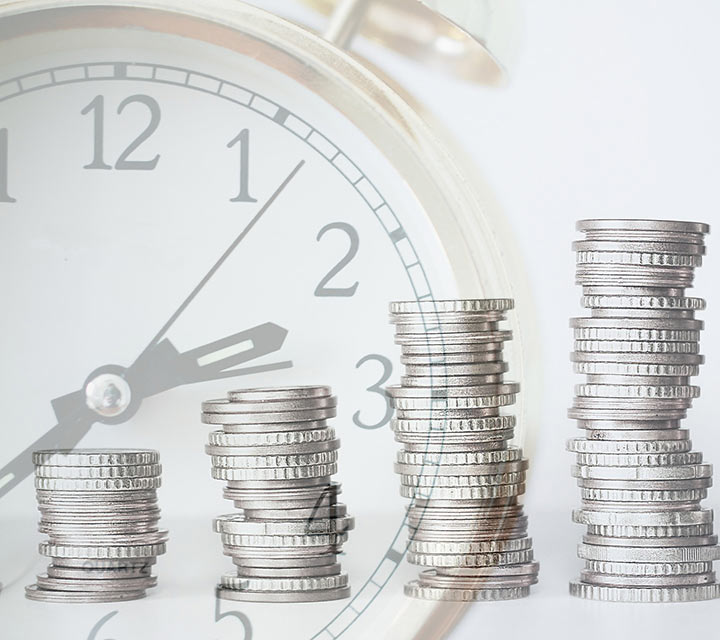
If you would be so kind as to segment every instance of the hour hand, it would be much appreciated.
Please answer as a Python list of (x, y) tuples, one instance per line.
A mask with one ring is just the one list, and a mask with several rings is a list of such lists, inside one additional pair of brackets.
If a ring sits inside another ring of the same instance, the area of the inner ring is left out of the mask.
[(287, 361), (241, 368), (240, 365), (278, 351), (282, 346), (288, 333), (286, 329), (273, 323), (266, 323), (182, 353), (166, 338), (144, 353), (123, 375), (137, 397), (146, 398), (178, 386), (292, 367), (292, 362)]

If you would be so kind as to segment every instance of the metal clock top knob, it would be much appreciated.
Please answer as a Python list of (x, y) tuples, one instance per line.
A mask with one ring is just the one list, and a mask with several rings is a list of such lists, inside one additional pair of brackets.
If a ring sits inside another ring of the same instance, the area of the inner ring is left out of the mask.
[(520, 21), (519, 2), (513, 0), (398, 0), (300, 0), (304, 4), (331, 18), (322, 36), (342, 48), (349, 48), (355, 34), (361, 35), (420, 63), (428, 67), (433, 67), (471, 82), (495, 86), (503, 81), (516, 48), (516, 31)]

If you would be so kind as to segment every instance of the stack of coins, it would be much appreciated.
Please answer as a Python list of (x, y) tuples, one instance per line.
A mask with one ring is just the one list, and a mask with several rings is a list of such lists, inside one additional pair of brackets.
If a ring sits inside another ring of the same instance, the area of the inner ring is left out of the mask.
[(412, 499), (408, 514), (409, 527), (408, 560), (414, 564), (430, 568), (404, 587), (406, 595), (429, 600), (471, 601), (515, 599), (529, 595), (530, 586), (537, 582), (538, 564), (533, 561), (532, 541), (527, 535), (527, 519), (517, 499), (524, 493), (527, 464), (520, 448), (508, 444), (514, 435), (515, 416), (501, 414), (501, 408), (514, 403), (520, 385), (503, 381), (509, 365), (503, 360), (503, 345), (513, 334), (499, 326), (514, 305), (510, 299), (392, 302), (390, 312), (405, 369), (400, 385), (387, 388), (396, 411), (392, 424), (396, 440), (404, 445), (397, 458), (396, 469), (401, 478), (401, 495)]
[(720, 587), (715, 581), (712, 562), (720, 557), (711, 511), (699, 507), (712, 483), (712, 465), (702, 464), (702, 454), (695, 451), (681, 422), (700, 388), (689, 383), (703, 361), (697, 344), (703, 323), (695, 318), (695, 311), (705, 308), (704, 300), (685, 296), (685, 288), (692, 285), (695, 267), (701, 266), (707, 224), (644, 220), (584, 220), (577, 225), (586, 238), (574, 244), (577, 255), (577, 283), (583, 286), (583, 305), (591, 316), (572, 320), (575, 340), (572, 358), (576, 372), (586, 376), (584, 383), (577, 386), (574, 405), (569, 414), (585, 432), (585, 437), (570, 440), (567, 448), (578, 456), (572, 472), (581, 488), (583, 508), (574, 512), (573, 520), (588, 527), (577, 555), (586, 562), (579, 581), (570, 584), (571, 594), (588, 599), (631, 602), (673, 602), (711, 599), (720, 596)]
[(26, 596), (32, 600), (67, 603), (99, 603), (132, 600), (145, 597), (146, 589), (156, 586), (157, 579), (150, 574), (158, 556), (166, 552), (167, 532), (158, 530), (160, 513), (156, 492), (161, 483), (161, 469), (158, 452), (150, 450), (78, 450), (36, 451), (33, 456), (38, 504), (41, 515), (39, 530), (50, 538), (40, 544), (40, 553), (53, 559), (45, 574), (37, 576), (37, 584), (26, 588)]
[(208, 424), (221, 425), (222, 429), (211, 433), (206, 451), (212, 458), (212, 477), (228, 482), (224, 494), (240, 512), (219, 517), (214, 521), (215, 530), (221, 534), (224, 551), (236, 565), (234, 573), (222, 576), (217, 592), (218, 597), (229, 600), (269, 602), (302, 602), (335, 600), (350, 596), (347, 574), (343, 574), (337, 557), (354, 524), (344, 504), (336, 502), (341, 486), (330, 479), (336, 472), (340, 442), (327, 420), (336, 416), (337, 401), (327, 386), (252, 389), (229, 392), (227, 399), (203, 402), (202, 421)]

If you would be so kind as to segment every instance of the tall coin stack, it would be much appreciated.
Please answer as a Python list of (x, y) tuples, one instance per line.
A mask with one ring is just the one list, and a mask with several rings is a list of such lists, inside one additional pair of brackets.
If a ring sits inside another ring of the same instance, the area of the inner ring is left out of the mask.
[(39, 530), (50, 538), (40, 544), (40, 553), (53, 559), (45, 574), (37, 576), (37, 584), (26, 588), (26, 597), (37, 601), (71, 603), (104, 603), (144, 598), (147, 589), (156, 586), (157, 579), (150, 574), (158, 555), (165, 553), (168, 532), (158, 530), (160, 513), (156, 492), (161, 483), (161, 469), (158, 452), (149, 450), (76, 450), (38, 451), (33, 454), (38, 505), (41, 515)]
[(510, 299), (391, 302), (390, 312), (405, 369), (400, 385), (387, 388), (396, 410), (392, 424), (396, 440), (404, 445), (397, 457), (396, 470), (401, 478), (401, 495), (412, 499), (408, 514), (409, 530), (408, 561), (428, 569), (404, 588), (407, 595), (428, 600), (470, 601), (515, 599), (529, 595), (530, 585), (537, 583), (538, 565), (533, 559), (532, 541), (527, 535), (527, 519), (517, 499), (524, 493), (527, 463), (520, 448), (510, 445), (516, 422), (515, 416), (501, 414), (501, 408), (514, 404), (520, 385), (502, 380), (509, 367), (503, 359), (503, 344), (512, 338), (512, 332), (499, 326), (514, 305)]
[(569, 414), (585, 432), (585, 437), (570, 440), (567, 448), (578, 456), (573, 471), (581, 490), (583, 508), (574, 512), (573, 520), (588, 527), (577, 554), (586, 562), (579, 581), (570, 584), (571, 594), (588, 599), (630, 602), (672, 602), (706, 600), (720, 596), (712, 564), (720, 555), (713, 529), (713, 512), (699, 506), (712, 482), (712, 466), (702, 463), (702, 453), (693, 451), (688, 431), (680, 426), (700, 388), (689, 383), (703, 362), (697, 343), (703, 323), (695, 318), (695, 311), (705, 308), (704, 300), (685, 296), (685, 288), (692, 286), (695, 267), (701, 266), (707, 224), (645, 220), (588, 220), (577, 223), (586, 238), (574, 244), (577, 255), (577, 283), (583, 286), (583, 306), (590, 310), (590, 317), (573, 319), (575, 372), (586, 375), (585, 382), (577, 386), (574, 405)]
[(327, 386), (304, 387), (231, 391), (226, 399), (203, 402), (202, 421), (208, 424), (220, 425), (223, 429), (211, 432), (206, 450), (211, 457), (213, 477), (228, 482), (223, 495), (233, 502), (239, 512), (218, 517), (214, 522), (215, 529), (221, 536), (225, 554), (232, 558), (236, 571), (221, 577), (217, 590), (218, 597), (229, 600), (268, 602), (303, 602), (337, 600), (351, 595), (347, 574), (343, 574), (337, 557), (354, 524), (344, 505), (336, 501), (341, 486), (330, 479), (337, 471), (337, 459), (340, 442), (327, 420), (336, 416), (337, 401)]

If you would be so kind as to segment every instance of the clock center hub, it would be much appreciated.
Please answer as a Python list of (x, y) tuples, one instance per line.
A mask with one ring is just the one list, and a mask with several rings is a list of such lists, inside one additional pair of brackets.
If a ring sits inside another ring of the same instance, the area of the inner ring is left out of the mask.
[(114, 418), (125, 412), (130, 406), (132, 399), (132, 392), (129, 384), (122, 376), (112, 373), (101, 373), (89, 381), (85, 386), (86, 404), (92, 411), (105, 418)]

